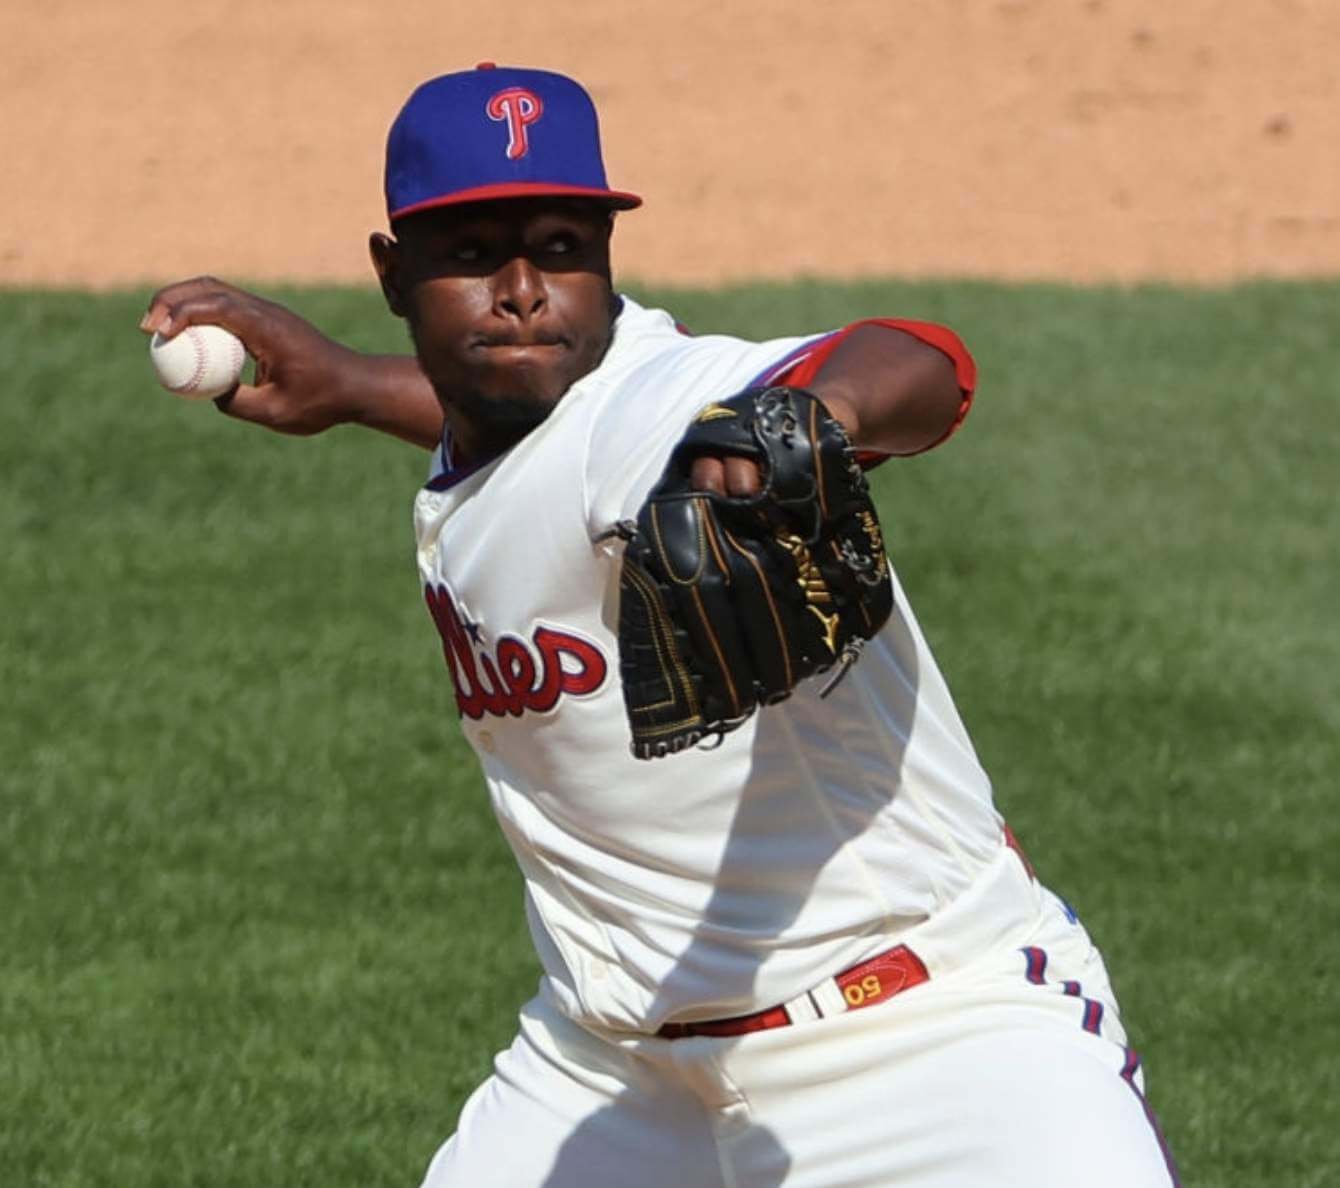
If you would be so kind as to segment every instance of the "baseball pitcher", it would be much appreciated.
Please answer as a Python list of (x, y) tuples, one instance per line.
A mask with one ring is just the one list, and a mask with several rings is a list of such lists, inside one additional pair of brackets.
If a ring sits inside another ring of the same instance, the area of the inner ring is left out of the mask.
[(384, 177), (390, 231), (371, 236), (371, 256), (390, 311), (409, 325), (415, 356), (372, 359), (340, 347), (285, 309), (207, 277), (156, 294), (142, 325), (170, 337), (192, 323), (219, 323), (240, 336), (258, 362), (256, 380), (219, 399), (224, 413), (293, 434), (353, 421), (396, 434), (433, 452), (413, 513), (418, 573), (468, 742), (525, 882), (525, 908), (544, 974), (515, 1036), (427, 1169), (425, 1188), (771, 1188), (1168, 1185), (1175, 1182), (1101, 957), (1071, 910), (1040, 883), (993, 805), (991, 787), (890, 561), (865, 476), (870, 466), (937, 446), (964, 421), (976, 381), (974, 361), (952, 331), (894, 317), (762, 342), (685, 331), (668, 312), (643, 307), (613, 288), (609, 254), (615, 217), (641, 200), (607, 185), (593, 103), (579, 84), (556, 73), (484, 64), (419, 86), (390, 128)]

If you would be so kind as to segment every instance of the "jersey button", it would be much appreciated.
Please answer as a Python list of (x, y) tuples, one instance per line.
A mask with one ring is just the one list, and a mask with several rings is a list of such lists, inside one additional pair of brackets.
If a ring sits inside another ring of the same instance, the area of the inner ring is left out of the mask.
[(492, 754), (495, 750), (495, 742), (492, 734), (487, 730), (481, 730), (478, 734), (477, 738), (480, 746), (486, 753)]

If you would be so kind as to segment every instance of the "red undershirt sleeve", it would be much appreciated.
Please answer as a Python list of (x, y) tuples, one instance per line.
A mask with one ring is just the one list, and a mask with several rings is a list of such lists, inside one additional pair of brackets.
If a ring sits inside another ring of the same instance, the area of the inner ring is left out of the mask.
[[(961, 394), (960, 406), (953, 421), (942, 435), (917, 453), (925, 452), (947, 440), (961, 425), (971, 407), (977, 379), (976, 364), (960, 338), (951, 330), (938, 324), (900, 319), (875, 318), (856, 322), (814, 343), (795, 362), (787, 361), (774, 373), (765, 377), (764, 382), (803, 387), (812, 382), (827, 359), (846, 337), (858, 327), (869, 325), (883, 326), (903, 331), (936, 348), (954, 363), (956, 378)], [(862, 451), (859, 456), (862, 465), (868, 468), (886, 460), (889, 455), (873, 451)]]

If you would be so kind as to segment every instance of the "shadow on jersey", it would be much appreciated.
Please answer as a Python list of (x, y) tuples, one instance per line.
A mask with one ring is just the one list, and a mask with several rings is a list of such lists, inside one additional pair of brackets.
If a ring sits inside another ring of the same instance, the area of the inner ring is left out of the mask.
[[(690, 1001), (750, 1003), (726, 1015), (749, 1013), (807, 988), (800, 986), (769, 996), (766, 963), (769, 952), (831, 941), (824, 904), (837, 889), (869, 897), (868, 925), (854, 939), (859, 947), (908, 922), (890, 914), (878, 882), (851, 844), (892, 812), (918, 819), (926, 810), (919, 803), (903, 803), (906, 740), (915, 719), (919, 676), (915, 648), (894, 652), (887, 632), (870, 646), (888, 650), (888, 665), (858, 664), (828, 700), (817, 698), (824, 679), (812, 679), (787, 703), (758, 712), (751, 729), (727, 738), (722, 746), (749, 748), (752, 771), (724, 843), (712, 891), (692, 940), (665, 979), (649, 1014), (654, 1020)], [(775, 1188), (786, 1180), (793, 1160), (778, 1136), (750, 1115), (747, 1090), (718, 1078), (709, 1052), (741, 1040), (689, 1037), (662, 1042), (662, 1057), (649, 1061), (648, 1075), (578, 1123), (563, 1143), (543, 1184), (547, 1188), (722, 1188), (735, 1184)], [(921, 821), (920, 838), (936, 833), (933, 821)], [(819, 972), (818, 979), (840, 972), (835, 968)]]

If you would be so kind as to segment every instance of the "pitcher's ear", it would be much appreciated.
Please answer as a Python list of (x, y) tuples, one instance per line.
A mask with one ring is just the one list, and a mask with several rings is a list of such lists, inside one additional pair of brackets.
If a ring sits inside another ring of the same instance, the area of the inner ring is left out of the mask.
[(390, 312), (399, 317), (405, 317), (406, 305), (400, 277), (400, 245), (390, 236), (381, 232), (373, 232), (369, 238), (369, 252)]

